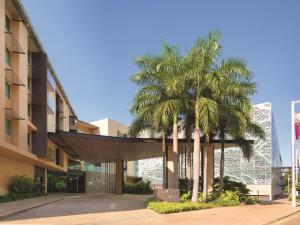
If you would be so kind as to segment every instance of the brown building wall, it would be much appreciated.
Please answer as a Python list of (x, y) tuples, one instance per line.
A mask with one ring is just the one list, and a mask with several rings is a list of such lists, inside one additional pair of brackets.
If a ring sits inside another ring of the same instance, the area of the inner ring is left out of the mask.
[(16, 175), (25, 175), (30, 178), (34, 179), (34, 167), (32, 164), (23, 162), (18, 160), (15, 160), (11, 158), (0, 155), (0, 195), (5, 195), (8, 191), (8, 186), (10, 182), (10, 178)]

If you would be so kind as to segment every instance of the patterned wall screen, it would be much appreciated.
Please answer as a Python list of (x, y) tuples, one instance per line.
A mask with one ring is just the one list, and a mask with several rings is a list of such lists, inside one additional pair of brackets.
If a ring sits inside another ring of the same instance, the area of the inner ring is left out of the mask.
[[(266, 134), (266, 138), (263, 140), (249, 136), (246, 138), (254, 140), (254, 156), (249, 161), (243, 157), (242, 151), (239, 147), (227, 148), (225, 150), (225, 175), (236, 181), (240, 181), (246, 184), (260, 184), (258, 185), (279, 183), (280, 179), (280, 174), (279, 170), (274, 168), (281, 167), (281, 157), (277, 138), (277, 134), (274, 119), (272, 115), (272, 107), (271, 103), (264, 103), (253, 106), (252, 118), (254, 122), (260, 125), (264, 130)], [(153, 158), (155, 159), (139, 160), (137, 164), (137, 175), (150, 180), (156, 184), (162, 184), (162, 166), (163, 168), (162, 158)], [(180, 162), (179, 169), (179, 175), (182, 179), (185, 175), (184, 169), (186, 160), (184, 154), (181, 154), (179, 158)], [(215, 177), (219, 176), (220, 151), (218, 148), (215, 152), (214, 163), (215, 161)], [(180, 152), (184, 153), (184, 145), (180, 145)]]
[[(272, 173), (274, 167), (281, 167), (281, 158), (279, 149), (278, 145), (277, 134), (275, 124), (272, 113), (272, 108), (271, 103), (266, 103), (262, 104), (256, 105), (253, 108), (252, 117), (254, 122), (261, 126), (264, 130), (266, 134), (265, 140), (249, 136), (247, 138), (254, 140), (254, 155), (249, 161), (243, 157), (242, 151), (239, 147), (229, 148), (225, 148), (225, 175), (230, 177), (231, 179), (242, 182), (249, 185), (259, 184), (260, 185), (271, 184), (272, 180), (280, 180), (278, 176), (280, 176), (278, 173), (275, 177)], [(220, 151), (219, 149), (215, 151), (215, 176), (218, 177), (219, 175)]]

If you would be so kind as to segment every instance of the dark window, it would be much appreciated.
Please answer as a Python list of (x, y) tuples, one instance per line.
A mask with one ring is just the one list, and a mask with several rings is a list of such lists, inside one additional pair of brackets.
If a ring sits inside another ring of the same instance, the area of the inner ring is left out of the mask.
[(60, 165), (60, 151), (57, 147), (56, 152), (56, 164), (59, 165)]
[(28, 50), (27, 55), (28, 64), (31, 65), (32, 60), (31, 59), (31, 52), (29, 51)]
[(28, 91), (32, 90), (31, 89), (31, 80), (29, 76), (28, 79), (28, 85), (27, 83), (28, 87)]
[(31, 115), (31, 106), (32, 105), (28, 104), (28, 108), (26, 109), (28, 109), (27, 114), (29, 118)]
[(5, 96), (7, 99), (11, 99), (11, 87), (6, 81), (5, 83)]
[(11, 66), (11, 53), (6, 47), (5, 52), (5, 63), (10, 66)]
[(8, 32), (10, 32), (10, 29), (11, 25), (9, 17), (6, 15), (5, 18), (5, 30)]
[(29, 132), (27, 135), (27, 143), (29, 147), (31, 144), (31, 134)]
[(10, 120), (6, 118), (5, 119), (5, 131), (6, 135), (10, 136), (11, 134), (11, 120)]

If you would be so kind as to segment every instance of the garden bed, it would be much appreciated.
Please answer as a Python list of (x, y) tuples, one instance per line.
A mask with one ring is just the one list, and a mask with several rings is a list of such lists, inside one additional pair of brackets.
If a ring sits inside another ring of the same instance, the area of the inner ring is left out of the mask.
[(216, 201), (204, 203), (204, 202), (195, 203), (193, 202), (183, 202), (177, 203), (161, 202), (157, 202), (153, 200), (155, 199), (151, 199), (147, 201), (147, 207), (157, 213), (161, 214), (165, 214), (182, 212), (189, 211), (206, 209), (218, 207), (238, 206), (241, 203), (238, 201)]

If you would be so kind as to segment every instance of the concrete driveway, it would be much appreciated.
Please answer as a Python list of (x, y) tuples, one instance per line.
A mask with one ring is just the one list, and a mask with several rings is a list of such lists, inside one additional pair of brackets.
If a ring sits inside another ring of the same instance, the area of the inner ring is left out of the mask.
[(17, 224), (66, 225), (100, 225), (107, 224), (111, 225), (115, 224), (126, 225), (154, 225), (158, 224), (167, 225), (173, 225), (177, 224), (184, 225), (239, 225), (253, 225), (266, 224), (272, 221), (276, 221), (281, 217), (300, 211), (298, 207), (292, 210), (290, 204), (286, 199), (282, 200), (274, 201), (265, 205), (242, 206), (210, 209), (165, 215), (160, 215), (155, 213), (150, 210), (146, 209), (145, 202), (148, 196), (126, 195), (113, 195), (109, 196), (99, 195), (65, 195), (62, 200), (57, 201), (10, 216), (0, 222), (0, 224)]

